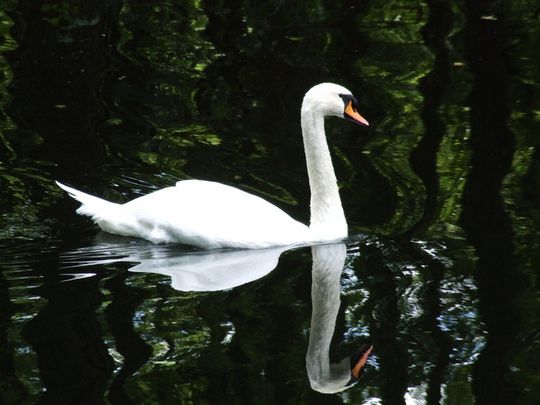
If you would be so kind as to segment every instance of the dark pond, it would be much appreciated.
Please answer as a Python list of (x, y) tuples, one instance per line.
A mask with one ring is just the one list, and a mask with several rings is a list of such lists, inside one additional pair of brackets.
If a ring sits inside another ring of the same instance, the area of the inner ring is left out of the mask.
[[(3, 0), (0, 13), (0, 403), (105, 404), (304, 404), (327, 403), (378, 404), (537, 404), (540, 400), (540, 297), (538, 284), (540, 249), (540, 10), (536, 1), (269, 1), (77, 1)], [(89, 220), (73, 213), (77, 205), (53, 184), (56, 179), (119, 203), (190, 177), (233, 184), (268, 199), (302, 221), (308, 222), (309, 194), (299, 122), (299, 106), (305, 90), (322, 81), (341, 83), (358, 95), (363, 115), (373, 124), (367, 129), (338, 120), (328, 120), (327, 129), (351, 237), (345, 244), (248, 254), (233, 252), (206, 254), (180, 246), (159, 245), (101, 234)], [(349, 357), (369, 342), (375, 347), (358, 382), (347, 388)]]

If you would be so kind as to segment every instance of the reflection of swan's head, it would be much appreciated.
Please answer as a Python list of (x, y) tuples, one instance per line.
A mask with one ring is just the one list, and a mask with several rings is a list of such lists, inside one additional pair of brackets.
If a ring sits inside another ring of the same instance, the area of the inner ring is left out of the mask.
[(328, 372), (324, 379), (318, 379), (312, 378), (309, 383), (313, 389), (319, 392), (327, 394), (333, 394), (345, 391), (355, 385), (359, 380), (363, 369), (367, 361), (373, 350), (373, 346), (364, 343), (353, 355), (344, 358), (340, 361), (329, 365)]
[(305, 95), (302, 105), (302, 111), (315, 113), (327, 117), (334, 116), (347, 119), (356, 123), (365, 125), (369, 125), (367, 121), (357, 112), (358, 102), (349, 90), (339, 85), (331, 83), (321, 83), (311, 88)]

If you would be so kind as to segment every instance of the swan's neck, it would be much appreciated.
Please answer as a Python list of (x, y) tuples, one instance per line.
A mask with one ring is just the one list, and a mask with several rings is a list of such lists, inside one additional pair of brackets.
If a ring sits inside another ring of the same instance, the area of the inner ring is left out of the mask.
[(311, 211), (310, 228), (313, 232), (315, 239), (329, 240), (342, 238), (347, 236), (347, 225), (340, 199), (338, 186), (331, 159), (324, 128), (324, 117), (318, 113), (302, 105), (301, 116), (302, 130), (311, 195), (310, 209)]

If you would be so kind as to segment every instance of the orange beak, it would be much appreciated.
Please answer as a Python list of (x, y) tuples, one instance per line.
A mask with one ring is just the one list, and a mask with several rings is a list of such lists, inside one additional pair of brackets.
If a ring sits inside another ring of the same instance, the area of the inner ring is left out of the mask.
[(360, 374), (361, 371), (365, 364), (373, 349), (373, 346), (370, 346), (362, 355), (355, 365), (352, 369), (351, 371), (352, 375), (356, 378), (359, 378)]
[(368, 121), (359, 114), (355, 109), (352, 104), (352, 100), (351, 102), (350, 100), (346, 107), (344, 113), (345, 118), (362, 125), (369, 126), (369, 125)]

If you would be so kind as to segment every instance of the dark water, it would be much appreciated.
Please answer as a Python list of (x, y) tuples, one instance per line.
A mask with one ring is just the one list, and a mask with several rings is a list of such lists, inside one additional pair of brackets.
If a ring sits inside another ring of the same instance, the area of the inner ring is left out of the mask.
[[(277, 1), (69, 1), (5, 0), (0, 7), (0, 403), (282, 404), (347, 403), (361, 404), (535, 404), (540, 402), (540, 297), (538, 285), (540, 249), (540, 12), (536, 2)], [(309, 193), (299, 125), (299, 104), (306, 89), (323, 80), (348, 86), (359, 98), (363, 115), (373, 124), (368, 130), (340, 121), (327, 121), (327, 131), (352, 237), (345, 246), (308, 247), (256, 256), (208, 256), (180, 246), (160, 246), (100, 234), (87, 219), (74, 215), (76, 204), (52, 183), (55, 178), (119, 203), (188, 177), (217, 180), (263, 196), (304, 222), (308, 220)], [(319, 393), (339, 385), (336, 366), (368, 342), (375, 348), (358, 383), (338, 394)], [(187, 288), (216, 291), (184, 292)]]

